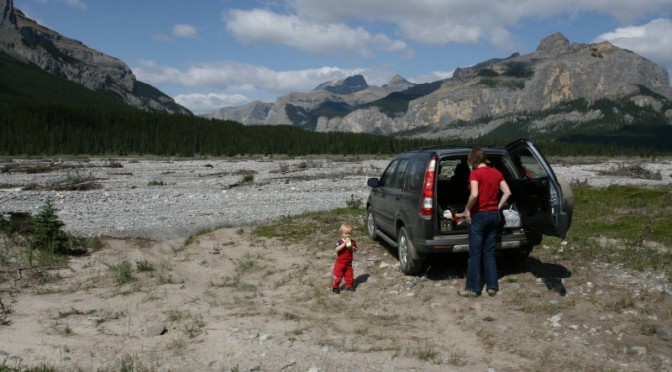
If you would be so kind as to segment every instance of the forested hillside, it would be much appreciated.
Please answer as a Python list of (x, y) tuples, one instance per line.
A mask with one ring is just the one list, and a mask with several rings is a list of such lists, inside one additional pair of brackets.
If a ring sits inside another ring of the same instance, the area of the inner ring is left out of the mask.
[(402, 139), (387, 136), (365, 135), (349, 133), (316, 133), (289, 126), (244, 126), (236, 122), (207, 119), (184, 115), (175, 115), (143, 112), (138, 110), (108, 110), (52, 104), (22, 103), (0, 103), (0, 155), (45, 155), (68, 154), (117, 155), (149, 154), (171, 156), (265, 154), (357, 154), (396, 153), (405, 149), (439, 143), (436, 140)]
[[(335, 132), (318, 133), (286, 125), (245, 126), (236, 122), (201, 118), (193, 116), (145, 112), (131, 107), (112, 95), (92, 91), (0, 53), (0, 156), (84, 154), (91, 155), (131, 155), (148, 154), (164, 156), (192, 156), (197, 155), (230, 156), (248, 154), (394, 154), (406, 149), (438, 144), (445, 142), (440, 135), (411, 139), (404, 133), (397, 137), (378, 135)], [(607, 155), (645, 155), (669, 153), (672, 149), (669, 140), (672, 128), (662, 124), (651, 126), (626, 126), (617, 133), (588, 135), (577, 133), (555, 138), (532, 134), (525, 130), (524, 121), (519, 120), (503, 127), (501, 133), (496, 132), (475, 142), (504, 146), (513, 136), (533, 138), (548, 155), (596, 154)], [(569, 104), (571, 110), (584, 111), (587, 106), (584, 102)], [(651, 117), (653, 123), (661, 123), (658, 117)], [(616, 118), (606, 116), (605, 123)], [(619, 112), (612, 109), (604, 112)]]

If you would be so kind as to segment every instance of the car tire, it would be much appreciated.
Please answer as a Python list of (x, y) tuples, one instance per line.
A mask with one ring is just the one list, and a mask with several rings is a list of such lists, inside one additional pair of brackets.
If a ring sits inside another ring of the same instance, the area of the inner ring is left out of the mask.
[(373, 216), (373, 212), (371, 207), (368, 207), (367, 212), (367, 233), (370, 239), (374, 241), (380, 240), (377, 234), (378, 228), (376, 224)]
[(422, 271), (423, 260), (414, 259), (415, 249), (412, 242), (409, 238), (405, 227), (403, 227), (399, 230), (397, 243), (398, 249), (398, 256), (402, 273), (409, 275), (416, 275)]

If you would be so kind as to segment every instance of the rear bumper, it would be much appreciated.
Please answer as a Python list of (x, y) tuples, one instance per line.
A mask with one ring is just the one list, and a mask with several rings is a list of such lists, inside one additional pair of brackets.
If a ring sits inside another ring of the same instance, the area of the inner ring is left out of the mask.
[[(469, 242), (467, 233), (444, 235), (435, 236), (429, 240), (415, 240), (414, 243), (417, 253), (421, 255), (440, 253), (446, 253), (469, 252)], [(505, 250), (516, 249), (524, 247), (531, 247), (540, 243), (541, 238), (533, 234), (527, 233), (523, 230), (515, 230), (513, 231), (506, 231), (502, 234), (501, 239), (497, 241), (496, 250)]]

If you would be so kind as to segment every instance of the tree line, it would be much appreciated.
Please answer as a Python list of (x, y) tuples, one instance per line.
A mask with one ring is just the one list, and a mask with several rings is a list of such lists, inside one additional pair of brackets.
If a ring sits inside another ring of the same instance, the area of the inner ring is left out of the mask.
[[(447, 139), (417, 139), (380, 135), (337, 132), (329, 133), (318, 133), (287, 125), (246, 126), (236, 122), (183, 115), (173, 115), (129, 109), (71, 106), (58, 103), (39, 103), (25, 101), (0, 103), (0, 156), (59, 155), (112, 155), (117, 156), (140, 155), (175, 156), (221, 156), (286, 154), (294, 156), (312, 154), (395, 154), (411, 148), (461, 142)], [(653, 156), (669, 154), (669, 143), (672, 127), (659, 129), (654, 133), (638, 133), (647, 127), (631, 126), (617, 135), (603, 136), (563, 136), (553, 140), (537, 138), (537, 145), (548, 155), (592, 155), (615, 156), (622, 155)], [(491, 136), (483, 139), (489, 144), (503, 146), (510, 138), (497, 140)], [(470, 139), (468, 143), (479, 143), (478, 139)], [(668, 147), (659, 146), (661, 139)]]
[(286, 125), (245, 126), (237, 122), (203, 118), (194, 116), (153, 113), (136, 110), (110, 110), (53, 104), (41, 104), (25, 102), (0, 105), (0, 156), (77, 154), (122, 156), (149, 154), (163, 156), (190, 156), (199, 155), (228, 156), (258, 154), (284, 154), (295, 155), (318, 154), (393, 154), (406, 149), (438, 144), (440, 140), (407, 139), (378, 135), (346, 133), (317, 133)]

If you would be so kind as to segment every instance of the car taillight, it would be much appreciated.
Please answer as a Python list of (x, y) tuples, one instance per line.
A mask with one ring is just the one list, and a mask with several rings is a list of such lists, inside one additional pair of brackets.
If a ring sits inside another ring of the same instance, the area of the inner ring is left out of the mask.
[(434, 188), (435, 174), (436, 158), (432, 158), (429, 162), (425, 171), (424, 181), (423, 182), (422, 201), (420, 209), (420, 216), (431, 216), (433, 213), (433, 194)]

